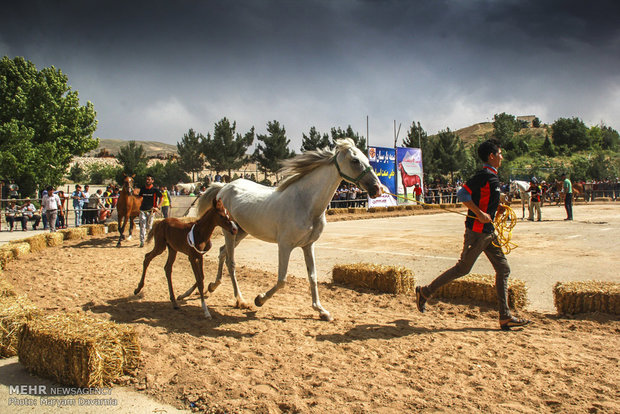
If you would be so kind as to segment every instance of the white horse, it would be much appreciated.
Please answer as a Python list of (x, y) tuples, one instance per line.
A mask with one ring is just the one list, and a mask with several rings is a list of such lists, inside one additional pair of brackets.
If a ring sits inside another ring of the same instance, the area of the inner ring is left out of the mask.
[(527, 201), (528, 207), (529, 212), (530, 198), (528, 191), (530, 184), (525, 181), (516, 180), (510, 181), (510, 193), (512, 198), (518, 191), (520, 195), (520, 198), (522, 206), (522, 212), (523, 216), (522, 219), (525, 219), (525, 205)]
[[(301, 247), (304, 254), (312, 296), (312, 305), (322, 320), (331, 321), (333, 316), (320, 304), (315, 263), (314, 244), (321, 235), (326, 223), (325, 211), (341, 181), (346, 180), (364, 189), (374, 198), (382, 194), (381, 183), (371, 167), (367, 158), (354, 144), (350, 138), (337, 140), (335, 150), (321, 149), (307, 152), (285, 161), (282, 172), (289, 176), (277, 187), (267, 187), (245, 179), (239, 179), (227, 184), (213, 183), (200, 198), (198, 206), (199, 216), (212, 206), (214, 198), (220, 199), (239, 228), (236, 235), (225, 233), (225, 245), (220, 249), (218, 270), (215, 282), (209, 284), (208, 291), (213, 292), (221, 283), (223, 264), (225, 260), (231, 278), (237, 307), (247, 307), (237, 283), (235, 272), (234, 249), (246, 235), (250, 234), (261, 240), (278, 244), (278, 282), (271, 289), (255, 298), (255, 305), (260, 307), (280, 289), (285, 286), (290, 255), (294, 248)], [(183, 299), (193, 292), (195, 285), (177, 299)]]
[(194, 193), (202, 186), (202, 182), (184, 183), (180, 182), (175, 185), (180, 192), (182, 190), (187, 191), (188, 194)]

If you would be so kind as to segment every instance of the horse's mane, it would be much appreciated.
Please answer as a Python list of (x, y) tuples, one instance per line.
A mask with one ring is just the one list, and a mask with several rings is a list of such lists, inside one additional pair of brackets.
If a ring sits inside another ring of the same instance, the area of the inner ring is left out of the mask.
[(324, 148), (305, 152), (290, 159), (283, 161), (283, 166), (279, 172), (286, 177), (279, 185), (275, 191), (282, 191), (292, 184), (298, 181), (306, 175), (319, 167), (330, 163), (335, 155), (339, 152), (345, 150), (356, 147), (351, 138), (345, 138), (334, 141), (336, 145), (335, 149)]

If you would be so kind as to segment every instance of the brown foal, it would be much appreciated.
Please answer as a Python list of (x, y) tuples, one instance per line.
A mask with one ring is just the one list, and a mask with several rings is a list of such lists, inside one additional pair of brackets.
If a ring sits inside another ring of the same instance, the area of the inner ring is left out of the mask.
[(175, 309), (179, 308), (174, 295), (172, 283), (172, 267), (178, 252), (186, 254), (191, 264), (194, 273), (196, 284), (200, 293), (202, 308), (206, 317), (210, 320), (211, 316), (205, 303), (203, 291), (204, 287), (203, 256), (212, 246), (210, 239), (215, 226), (219, 226), (234, 235), (237, 233), (237, 227), (230, 217), (220, 200), (213, 200), (214, 208), (210, 209), (197, 221), (185, 222), (175, 218), (167, 218), (155, 224), (149, 233), (147, 239), (147, 243), (155, 237), (155, 244), (153, 250), (145, 255), (141, 280), (134, 292), (136, 296), (144, 286), (146, 271), (152, 259), (164, 252), (168, 247), (168, 258), (164, 267), (167, 279), (170, 297)]

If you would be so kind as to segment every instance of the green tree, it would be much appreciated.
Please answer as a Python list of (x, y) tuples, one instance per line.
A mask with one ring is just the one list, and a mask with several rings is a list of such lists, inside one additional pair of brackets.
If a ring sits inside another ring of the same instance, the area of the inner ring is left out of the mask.
[(499, 142), (503, 146), (505, 146), (507, 142), (511, 140), (515, 133), (519, 131), (523, 125), (518, 121), (514, 115), (506, 114), (505, 112), (503, 113), (494, 115), (493, 129), (493, 135)]
[(550, 136), (546, 134), (544, 143), (543, 143), (541, 151), (543, 155), (546, 155), (550, 157), (555, 157), (556, 153), (554, 146), (549, 137)]
[(319, 148), (324, 148), (328, 147), (333, 148), (333, 147), (330, 143), (328, 134), (320, 134), (314, 126), (310, 128), (309, 135), (302, 133), (302, 140), (301, 151), (304, 152), (318, 149)]
[(86, 182), (89, 178), (89, 177), (85, 170), (76, 162), (70, 167), (68, 178), (75, 183)]
[(115, 180), (119, 172), (119, 170), (122, 171), (122, 168), (109, 165), (102, 163), (93, 163), (88, 166), (87, 169), (90, 184), (103, 184), (107, 181), (111, 181)]
[(535, 117), (532, 122), (532, 126), (535, 128), (540, 128), (541, 124), (541, 122), (539, 118), (537, 117)]
[(193, 129), (189, 129), (188, 133), (184, 134), (181, 142), (177, 142), (177, 151), (179, 155), (179, 159), (178, 166), (185, 172), (191, 174), (192, 182), (195, 181), (196, 174), (202, 171), (204, 167), (204, 158), (202, 154), (202, 143), (206, 138), (200, 133), (197, 134)]
[(608, 149), (613, 151), (617, 151), (620, 146), (620, 136), (618, 132), (612, 128), (607, 126), (602, 126), (602, 136), (601, 147), (604, 149)]
[(129, 175), (134, 174), (142, 174), (146, 169), (148, 160), (145, 149), (142, 145), (138, 145), (135, 141), (131, 140), (127, 145), (120, 147), (117, 157), (118, 162), (121, 164), (122, 168), (120, 174), (125, 173)]
[(73, 157), (81, 155), (97, 147), (99, 141), (92, 137), (97, 125), (96, 116), (92, 102), (80, 107), (78, 92), (72, 90), (67, 84), (68, 78), (62, 71), (52, 67), (37, 70), (34, 64), (21, 57), (10, 59), (5, 56), (0, 60), (0, 174), (2, 178), (15, 180), (21, 187), (23, 194), (31, 194), (38, 185), (60, 185)]
[(581, 150), (588, 150), (592, 146), (589, 138), (588, 129), (580, 118), (574, 117), (570, 119), (566, 118), (560, 118), (553, 123), (552, 128), (552, 137), (554, 145), (559, 146), (566, 146), (567, 149), (576, 151)]
[(176, 184), (180, 182), (187, 182), (191, 179), (181, 167), (177, 161), (168, 160), (166, 163), (156, 162), (154, 163), (146, 169), (146, 173), (151, 174), (154, 178), (156, 186), (166, 186), (169, 190)]
[(463, 142), (456, 133), (447, 128), (445, 131), (440, 131), (437, 136), (436, 156), (439, 158), (439, 172), (443, 174), (450, 174), (451, 181), (454, 181), (454, 172), (461, 170), (464, 166), (466, 161), (466, 156), (464, 144)]
[(253, 157), (257, 163), (259, 168), (265, 175), (265, 180), (267, 177), (267, 173), (276, 173), (281, 168), (283, 160), (293, 157), (295, 155), (294, 151), (289, 150), (288, 146), (291, 142), (286, 137), (286, 132), (284, 127), (280, 125), (278, 121), (267, 122), (267, 130), (268, 134), (258, 134), (256, 138), (264, 144), (257, 144)]
[(249, 158), (246, 154), (249, 147), (253, 143), (255, 135), (254, 127), (243, 136), (236, 132), (236, 121), (231, 125), (227, 118), (224, 118), (215, 124), (213, 138), (209, 133), (202, 141), (202, 153), (212, 169), (219, 173), (221, 171), (227, 171), (230, 177), (233, 169), (238, 169), (248, 162)]
[(331, 138), (334, 147), (336, 139), (347, 138), (351, 138), (354, 142), (357, 148), (365, 154), (367, 154), (367, 145), (365, 137), (361, 136), (357, 133), (353, 131), (352, 127), (349, 125), (346, 130), (342, 130), (340, 127), (336, 128), (331, 128)]

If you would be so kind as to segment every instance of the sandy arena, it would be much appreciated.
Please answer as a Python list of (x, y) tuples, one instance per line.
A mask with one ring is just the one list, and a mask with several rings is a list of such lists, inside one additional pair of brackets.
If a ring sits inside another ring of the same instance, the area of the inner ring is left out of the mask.
[[(204, 320), (198, 297), (193, 295), (177, 312), (170, 305), (163, 268), (166, 253), (151, 262), (143, 293), (136, 297), (132, 294), (140, 278), (143, 254), (150, 250), (137, 248), (137, 237), (117, 250), (115, 235), (73, 242), (12, 262), (2, 274), (41, 309), (83, 311), (118, 322), (133, 324), (141, 336), (143, 363), (135, 378), (126, 377), (124, 384), (178, 408), (211, 412), (304, 413), (346, 412), (351, 413), (449, 412), (535, 413), (546, 412), (620, 412), (620, 388), (619, 317), (598, 314), (559, 317), (554, 313), (552, 289), (556, 281), (593, 279), (620, 282), (620, 204), (575, 205), (575, 222), (565, 222), (563, 207), (543, 207), (543, 222), (519, 222), (512, 238), (520, 246), (508, 256), (513, 277), (527, 281), (531, 306), (521, 314), (535, 321), (530, 328), (513, 332), (499, 331), (496, 309), (470, 304), (431, 302), (425, 315), (418, 312), (412, 297), (354, 290), (328, 283), (335, 263), (369, 262), (405, 266), (413, 270), (418, 283), (427, 283), (455, 262), (462, 246), (463, 217), (451, 213), (348, 221), (330, 221), (316, 246), (321, 301), (336, 320), (322, 323), (312, 307), (301, 251), (294, 251), (289, 268), (289, 284), (261, 308), (249, 310), (233, 308), (232, 288), (228, 277), (207, 301), (214, 320)], [(247, 302), (276, 283), (277, 247), (248, 237), (237, 249), (238, 280)], [(193, 283), (193, 274), (184, 256), (178, 256), (173, 275), (177, 296)], [(208, 282), (214, 278), (216, 252), (223, 241), (220, 235), (206, 257), (205, 272)], [(490, 263), (482, 256), (471, 272), (492, 273)]]

